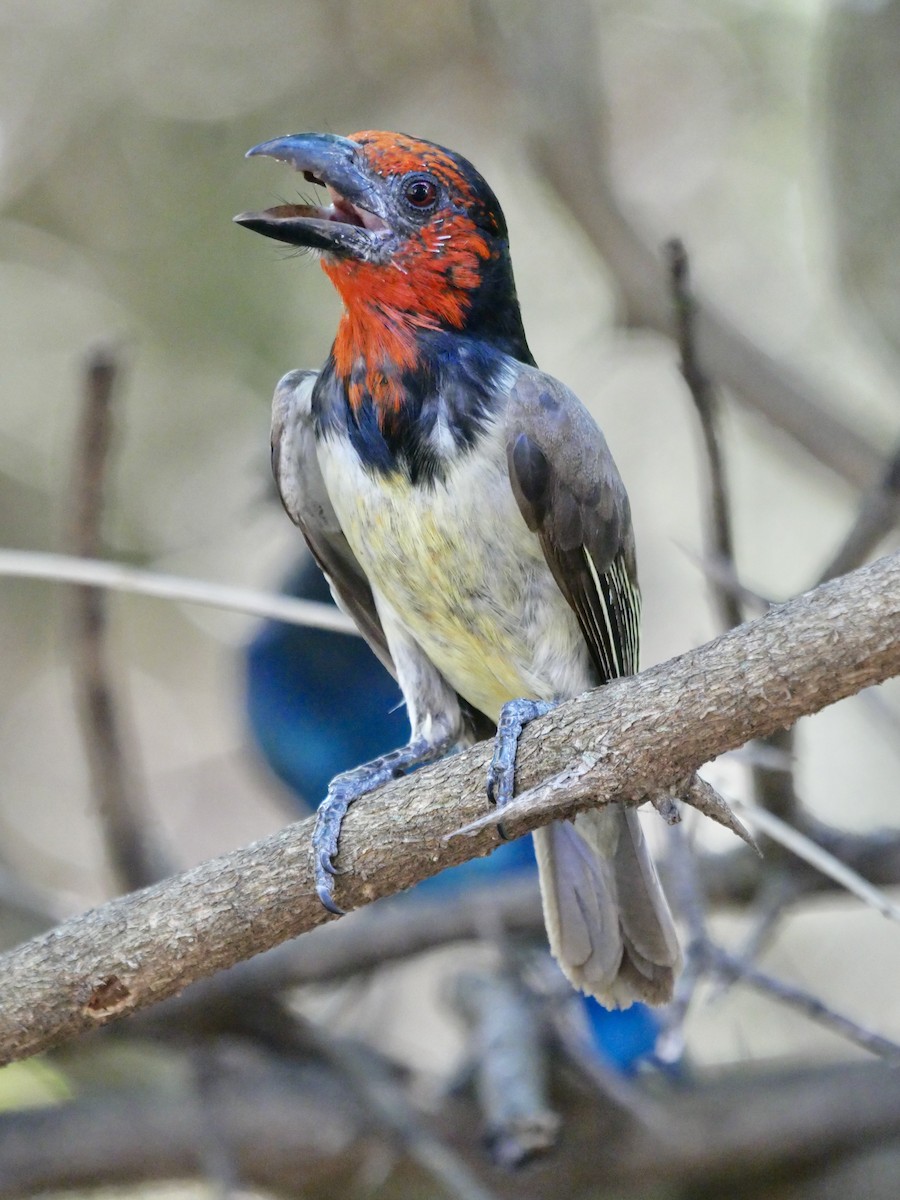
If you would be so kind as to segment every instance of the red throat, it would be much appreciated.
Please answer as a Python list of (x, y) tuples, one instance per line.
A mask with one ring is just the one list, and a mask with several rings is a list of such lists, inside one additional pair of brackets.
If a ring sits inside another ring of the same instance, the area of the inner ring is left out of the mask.
[(323, 260), (323, 268), (341, 296), (345, 306), (333, 348), (338, 375), (348, 381), (363, 368), (365, 383), (349, 383), (350, 404), (357, 408), (368, 390), (380, 413), (397, 409), (403, 401), (399, 375), (416, 365), (416, 334), (422, 330), (445, 328), (463, 329), (473, 292), (480, 283), (482, 262), (491, 255), (485, 240), (465, 217), (452, 216), (425, 228), (405, 242), (388, 265), (380, 265), (350, 260)]
[[(460, 208), (441, 212), (399, 244), (390, 261), (380, 264), (350, 259), (325, 258), (322, 265), (345, 305), (333, 350), (338, 376), (346, 381), (351, 405), (357, 410), (368, 392), (376, 406), (380, 420), (403, 405), (402, 374), (417, 364), (417, 335), (421, 330), (462, 329), (491, 250), (485, 235)], [(425, 168), (442, 180), (449, 189), (462, 191), (468, 185), (455, 163), (445, 156), (431, 158), (434, 147), (427, 147), (427, 162), (423, 160), (423, 144), (399, 135), (361, 133), (352, 139), (365, 145), (371, 162), (377, 171), (383, 164), (392, 171)]]

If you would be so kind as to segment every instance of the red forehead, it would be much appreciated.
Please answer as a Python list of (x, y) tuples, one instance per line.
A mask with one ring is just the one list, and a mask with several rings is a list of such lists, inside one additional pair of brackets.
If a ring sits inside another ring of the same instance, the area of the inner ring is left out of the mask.
[(351, 139), (365, 147), (365, 157), (372, 168), (383, 175), (402, 174), (413, 171), (427, 171), (450, 188), (468, 189), (468, 184), (464, 173), (454, 157), (441, 147), (430, 142), (398, 133), (375, 131), (363, 131), (351, 135)]

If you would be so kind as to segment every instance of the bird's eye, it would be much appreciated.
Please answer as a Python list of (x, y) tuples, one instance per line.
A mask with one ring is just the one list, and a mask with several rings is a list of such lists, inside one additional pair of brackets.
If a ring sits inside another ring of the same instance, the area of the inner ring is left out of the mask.
[(408, 204), (419, 211), (426, 211), (432, 209), (437, 201), (438, 191), (436, 182), (427, 176), (415, 176), (405, 182), (403, 188), (403, 195)]

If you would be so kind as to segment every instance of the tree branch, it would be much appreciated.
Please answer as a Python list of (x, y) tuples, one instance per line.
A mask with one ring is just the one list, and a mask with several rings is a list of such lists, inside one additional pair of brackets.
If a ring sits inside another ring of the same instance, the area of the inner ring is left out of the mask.
[[(681, 372), (692, 398), (698, 417), (704, 442), (709, 475), (709, 486), (707, 524), (707, 556), (734, 569), (734, 543), (729, 499), (719, 428), (719, 402), (715, 387), (702, 366), (696, 348), (695, 325), (698, 308), (691, 289), (689, 259), (684, 245), (680, 239), (670, 239), (665, 247), (675, 316), (676, 336), (679, 349)], [(740, 623), (743, 615), (739, 598), (735, 591), (721, 584), (712, 577), (713, 595), (721, 628), (730, 628)]]
[[(155, 882), (171, 870), (147, 823), (147, 808), (121, 688), (116, 677), (108, 635), (108, 593), (100, 588), (78, 588), (74, 594), (72, 649), (75, 709), (85, 749), (106, 851), (119, 891), (129, 891)], [(104, 498), (109, 452), (113, 434), (113, 407), (118, 371), (116, 356), (107, 348), (97, 348), (86, 364), (81, 416), (76, 443), (72, 486), (73, 518), (70, 540), (76, 556), (95, 559), (101, 553)]]
[(0, 547), (0, 577), (43, 580), (55, 583), (66, 582), (88, 587), (96, 587), (239, 612), (256, 617), (360, 636), (352, 620), (332, 605), (239, 587), (149, 571), (119, 563), (44, 552)]
[(882, 474), (876, 485), (864, 493), (855, 521), (830, 563), (823, 570), (820, 581), (834, 578), (856, 567), (872, 553), (879, 543), (900, 521), (900, 445), (899, 443), (886, 463)]
[[(767, 614), (675, 659), (564, 704), (527, 728), (518, 757), (520, 786), (526, 790), (590, 754), (592, 771), (576, 777), (569, 792), (554, 792), (539, 805), (526, 798), (510, 805), (503, 819), (519, 834), (602, 801), (634, 804), (682, 781), (707, 760), (900, 672), (900, 554), (894, 554), (771, 610)], [(186, 873), (82, 915), (0, 958), (0, 1063), (24, 1057), (178, 992), (189, 984), (328, 920), (315, 895), (309, 840), (312, 818), (238, 851), (204, 863)], [(347, 908), (393, 893), (460, 861), (489, 852), (496, 844), (496, 829), (486, 827), (469, 838), (449, 838), (453, 831), (484, 813), (484, 778), (492, 748), (484, 743), (388, 786), (355, 804), (345, 824), (337, 900)]]

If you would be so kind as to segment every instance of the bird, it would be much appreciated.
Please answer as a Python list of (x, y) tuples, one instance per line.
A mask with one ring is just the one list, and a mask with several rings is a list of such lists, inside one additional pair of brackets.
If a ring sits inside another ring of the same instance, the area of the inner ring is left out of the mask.
[[(348, 136), (311, 132), (280, 136), (247, 151), (286, 163), (328, 193), (328, 204), (289, 203), (235, 217), (238, 224), (288, 245), (315, 251), (343, 306), (331, 352), (320, 370), (290, 370), (276, 386), (272, 410), (272, 466), (280, 497), (343, 608), (400, 687), (411, 727), (408, 743), (335, 777), (318, 812), (313, 838), (317, 892), (326, 909), (341, 913), (332, 893), (341, 824), (351, 803), (390, 780), (485, 736), (496, 736), (486, 789), (499, 814), (514, 794), (516, 749), (523, 727), (563, 700), (638, 670), (640, 598), (629, 499), (604, 436), (588, 410), (563, 383), (538, 369), (526, 339), (512, 269), (506, 220), (494, 191), (467, 158), (436, 143), (399, 133), (365, 131)], [(670, 1001), (680, 960), (677, 932), (635, 811), (612, 803), (533, 833), (549, 947), (570, 983), (610, 1009)]]

